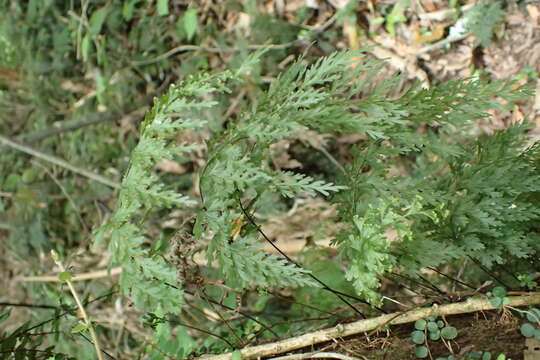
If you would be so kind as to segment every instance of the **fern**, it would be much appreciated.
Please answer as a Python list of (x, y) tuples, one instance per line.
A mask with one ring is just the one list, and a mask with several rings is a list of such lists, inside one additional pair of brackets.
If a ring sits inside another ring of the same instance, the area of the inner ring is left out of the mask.
[[(528, 86), (512, 90), (513, 83), (500, 81), (490, 82), (464, 79), (440, 85), (431, 89), (413, 88), (399, 99), (385, 103), (377, 99), (376, 113), (402, 114), (400, 118), (379, 125), (378, 135), (358, 147), (344, 183), (349, 188), (338, 197), (341, 204), (341, 219), (349, 225), (336, 240), (344, 257), (349, 260), (347, 275), (354, 283), (356, 290), (370, 301), (377, 302), (378, 277), (395, 268), (414, 276), (426, 266), (435, 266), (470, 255), (489, 267), (494, 263), (512, 262), (517, 258), (529, 258), (538, 252), (534, 242), (537, 236), (531, 232), (538, 211), (531, 202), (518, 201), (521, 197), (528, 198), (535, 197), (538, 170), (530, 164), (538, 153), (519, 153), (523, 143), (523, 127), (515, 127), (486, 140), (475, 140), (471, 134), (472, 121), (487, 116), (486, 111), (491, 108), (504, 109), (496, 99), (498, 95), (510, 103), (531, 94)], [(406, 174), (389, 177), (388, 170), (395, 165), (410, 169)], [(372, 110), (373, 95), (366, 97), (367, 105), (359, 108)], [(396, 234), (391, 242), (384, 234), (391, 229)], [(524, 178), (518, 186), (515, 181), (515, 174), (521, 174)], [(424, 135), (418, 132), (419, 126), (428, 126)], [(482, 158), (481, 164), (475, 157)]]
[(113, 264), (119, 264), (122, 268), (120, 283), (121, 287), (131, 298), (138, 308), (144, 311), (155, 311), (159, 308), (166, 312), (178, 313), (182, 300), (181, 286), (178, 282), (175, 269), (158, 254), (152, 254), (145, 244), (150, 241), (144, 234), (144, 222), (145, 216), (141, 216), (141, 211), (147, 213), (163, 208), (194, 206), (195, 201), (170, 189), (166, 189), (153, 172), (154, 165), (163, 158), (172, 159), (179, 154), (191, 151), (195, 146), (188, 144), (176, 145), (171, 137), (179, 131), (194, 130), (204, 127), (205, 121), (194, 118), (201, 109), (213, 106), (215, 102), (208, 100), (201, 100), (202, 96), (217, 91), (225, 91), (224, 83), (232, 74), (224, 73), (217, 76), (205, 75), (189, 80), (179, 86), (172, 86), (166, 94), (156, 101), (153, 108), (146, 116), (141, 128), (140, 141), (133, 151), (129, 168), (123, 179), (116, 212), (107, 223), (95, 232), (95, 244), (99, 245), (108, 237), (108, 246), (113, 258)]
[(501, 1), (485, 1), (482, 1), (475, 6), (466, 14), (462, 20), (464, 29), (474, 35), (476, 38), (477, 43), (484, 47), (490, 47), (493, 35), (493, 34), (497, 26), (499, 26), (504, 19), (504, 12), (501, 6)]
[[(334, 54), (321, 59), (311, 66), (307, 66), (301, 58), (271, 84), (268, 92), (261, 97), (256, 107), (250, 112), (245, 112), (236, 125), (220, 138), (216, 139), (210, 150), (213, 154), (201, 176), (201, 191), (203, 199), (203, 207), (198, 216), (195, 231), (198, 238), (209, 238), (208, 256), (210, 261), (217, 259), (222, 273), (238, 287), (286, 285), (304, 286), (316, 284), (306, 276), (306, 271), (273, 256), (262, 256), (255, 244), (258, 229), (248, 228), (237, 239), (232, 239), (235, 219), (243, 216), (239, 202), (245, 196), (255, 199), (271, 191), (286, 197), (321, 194), (328, 195), (343, 188), (305, 175), (277, 171), (270, 168), (270, 145), (286, 137), (294, 137), (299, 130), (314, 129), (321, 131), (352, 131), (372, 126), (362, 122), (358, 115), (352, 111), (347, 99), (341, 96), (349, 92), (351, 97), (364, 90), (355, 75), (342, 70), (351, 65), (352, 52)], [(379, 65), (368, 61), (365, 68), (373, 68)], [(259, 205), (255, 201), (254, 210)]]
[[(107, 238), (114, 262), (122, 266), (121, 286), (144, 311), (178, 312), (183, 290), (174, 270), (150, 244), (143, 225), (150, 213), (164, 208), (198, 206), (193, 233), (199, 244), (207, 244), (206, 253), (209, 265), (217, 262), (218, 275), (231, 287), (238, 289), (279, 286), (316, 286), (308, 271), (279, 257), (260, 251), (260, 228), (245, 221), (246, 212), (264, 211), (264, 199), (271, 195), (285, 198), (339, 194), (335, 199), (340, 205), (340, 220), (347, 225), (335, 241), (346, 264), (346, 275), (358, 293), (375, 304), (378, 300), (379, 276), (396, 269), (414, 275), (423, 268), (470, 256), (489, 267), (496, 263), (530, 258), (539, 252), (534, 224), (540, 213), (535, 205), (538, 195), (538, 146), (523, 151), (522, 134), (526, 127), (517, 126), (491, 138), (477, 140), (471, 134), (473, 121), (485, 117), (489, 109), (505, 109), (497, 99), (504, 99), (508, 105), (532, 93), (528, 87), (515, 88), (512, 82), (471, 79), (450, 82), (428, 89), (415, 86), (399, 98), (390, 99), (390, 94), (400, 78), (392, 77), (377, 87), (370, 84), (383, 64), (353, 52), (342, 52), (320, 59), (310, 66), (301, 57), (276, 79), (249, 110), (245, 109), (226, 131), (214, 134), (208, 142), (209, 159), (200, 173), (200, 202), (178, 193), (160, 182), (153, 169), (157, 161), (194, 150), (194, 144), (176, 144), (171, 138), (180, 131), (200, 129), (205, 123), (200, 113), (217, 105), (212, 94), (228, 94), (230, 85), (250, 69), (248, 64), (237, 71), (194, 77), (175, 87), (157, 101), (141, 126), (141, 138), (131, 157), (130, 167), (124, 178), (116, 212), (95, 234), (98, 245)], [(337, 185), (316, 177), (271, 168), (270, 146), (284, 138), (293, 139), (306, 130), (337, 133), (360, 133), (368, 137), (357, 147), (342, 183)], [(407, 174), (390, 176), (389, 171), (394, 165), (409, 169)], [(513, 178), (517, 172), (525, 179), (517, 185)], [(253, 65), (260, 53), (248, 60)]]

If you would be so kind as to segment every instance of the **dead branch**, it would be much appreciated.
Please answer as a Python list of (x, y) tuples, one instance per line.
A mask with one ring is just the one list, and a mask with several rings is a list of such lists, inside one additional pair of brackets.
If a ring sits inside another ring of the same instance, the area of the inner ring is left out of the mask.
[[(317, 331), (272, 343), (249, 347), (239, 350), (243, 359), (273, 356), (339, 338), (361, 333), (372, 330), (383, 325), (395, 325), (408, 323), (434, 315), (452, 315), (491, 310), (496, 309), (487, 298), (471, 298), (464, 302), (418, 309), (407, 312), (388, 314), (374, 318), (362, 320), (347, 324), (341, 324), (331, 328)], [(530, 293), (524, 296), (509, 297), (509, 306), (517, 307), (522, 306), (528, 306), (540, 304), (540, 293)], [(195, 359), (204, 360), (225, 360), (232, 359), (232, 352), (218, 355), (205, 355)]]

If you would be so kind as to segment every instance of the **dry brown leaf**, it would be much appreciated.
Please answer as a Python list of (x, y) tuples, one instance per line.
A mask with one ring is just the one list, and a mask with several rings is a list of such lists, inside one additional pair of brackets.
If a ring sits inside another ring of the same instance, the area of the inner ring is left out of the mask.
[(434, 3), (433, 1), (429, 0), (425, 0), (421, 1), (422, 5), (424, 8), (424, 9), (430, 12), (433, 12), (437, 10), (437, 8)]
[(334, 221), (337, 215), (337, 205), (328, 203), (322, 199), (314, 198), (307, 198), (305, 199), (297, 199), (293, 207), (287, 214), (279, 216), (271, 216), (263, 226), (263, 230), (271, 239), (275, 240), (275, 244), (279, 247), (284, 246), (296, 248), (302, 248), (307, 242), (312, 240), (316, 243), (328, 244), (335, 235), (342, 225)]
[(0, 66), (0, 82), (13, 85), (14, 84), (18, 84), (20, 79), (20, 74), (16, 71), (12, 69), (6, 67)]
[(428, 42), (436, 41), (440, 39), (444, 36), (446, 27), (453, 24), (453, 20), (448, 22), (442, 23), (441, 24), (437, 24), (433, 30), (432, 30), (430, 35), (421, 35), (419, 31), (415, 31), (415, 36), (413, 42), (414, 45), (419, 45)]
[(534, 24), (536, 25), (538, 24), (538, 20), (540, 16), (540, 12), (537, 6), (530, 4), (528, 4), (526, 8)]
[(304, 131), (296, 133), (296, 138), (303, 142), (308, 144), (312, 147), (319, 150), (326, 148), (327, 140), (332, 136), (329, 134), (322, 134), (312, 130), (308, 130)]
[(175, 174), (182, 174), (186, 173), (187, 169), (183, 166), (172, 160), (166, 159), (162, 160), (156, 164), (156, 168), (165, 172)]
[(65, 90), (72, 92), (79, 93), (87, 93), (91, 91), (88, 87), (80, 83), (75, 83), (70, 80), (66, 80), (61, 83), (60, 87)]
[(288, 169), (301, 168), (302, 164), (298, 161), (290, 157), (288, 150), (290, 146), (290, 142), (287, 140), (281, 140), (276, 143), (271, 145), (270, 147), (272, 163), (276, 169)]

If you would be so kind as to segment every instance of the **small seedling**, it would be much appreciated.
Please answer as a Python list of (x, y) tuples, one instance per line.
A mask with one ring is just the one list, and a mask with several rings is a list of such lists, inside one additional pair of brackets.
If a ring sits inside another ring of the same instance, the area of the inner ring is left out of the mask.
[(503, 287), (497, 286), (499, 287), (495, 287), (492, 291), (487, 293), (487, 294), (490, 298), (492, 295), (491, 304), (495, 307), (500, 309), (502, 308), (510, 302), (509, 298), (506, 296), (507, 292), (505, 288)]
[(483, 352), (479, 351), (481, 352), (471, 352), (465, 355), (464, 358), (467, 359), (491, 360), (510, 360), (512, 359), (507, 359), (505, 354), (500, 353), (502, 354), (497, 355), (497, 357), (493, 357), (491, 353), (488, 351)]
[(538, 285), (538, 283), (536, 282), (531, 274), (519, 274), (517, 277), (520, 282), (520, 286), (522, 287), (526, 287), (530, 290), (534, 290)]
[(540, 321), (540, 310), (536, 308), (530, 308), (529, 310), (520, 314), (525, 317), (528, 321), (522, 324), (520, 328), (521, 334), (527, 338), (531, 338), (540, 339), (540, 327), (539, 329)]
[[(415, 322), (415, 329), (411, 334), (411, 339), (416, 345), (415, 354), (417, 358), (426, 358), (429, 354), (429, 340), (433, 341), (442, 340), (442, 341), (456, 339), (458, 332), (456, 328), (451, 326), (447, 326), (442, 320), (436, 320), (436, 317), (432, 316), (426, 320), (425, 319), (421, 319)], [(453, 358), (444, 358), (447, 359), (454, 359)]]

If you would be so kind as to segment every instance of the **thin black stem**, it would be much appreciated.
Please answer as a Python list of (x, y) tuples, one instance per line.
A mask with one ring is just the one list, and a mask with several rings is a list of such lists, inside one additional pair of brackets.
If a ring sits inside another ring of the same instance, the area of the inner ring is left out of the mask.
[[(271, 333), (276, 337), (280, 336), (270, 328), (270, 327), (254, 317), (242, 311), (238, 311), (239, 314), (255, 322), (260, 325)], [(220, 306), (228, 310), (234, 311), (235, 309), (212, 299), (207, 297), (207, 300), (211, 302), (216, 305)], [(186, 293), (190, 295), (195, 296), (195, 294), (189, 291), (185, 290), (182, 290)], [(166, 285), (176, 288), (178, 288), (177, 287), (171, 284), (166, 283)]]
[(195, 330), (206, 334), (217, 338), (221, 340), (231, 347), (231, 348), (236, 349), (236, 346), (230, 342), (224, 337), (220, 335), (216, 334), (213, 333), (207, 330), (203, 329), (190, 325), (184, 323), (175, 319), (165, 319), (170, 323), (176, 325), (178, 325), (193, 329)]
[[(434, 291), (435, 290), (426, 285), (422, 282), (404, 275), (393, 272), (389, 274), (397, 277), (402, 278), (413, 283), (418, 285), (430, 291)], [(400, 283), (394, 280), (396, 283), (400, 284)]]
[(430, 281), (426, 279), (426, 278), (419, 274), (416, 275), (421, 279), (432, 289), (437, 292), (441, 295), (446, 295), (446, 292), (437, 287), (437, 286)]
[(51, 305), (49, 305), (34, 304), (22, 303), (1, 302), (0, 301), (0, 306), (7, 307), (19, 307), (36, 308), (49, 309), (54, 310), (61, 309), (57, 306)]
[(426, 267), (429, 269), (453, 281), (471, 289), (473, 290), (477, 289), (475, 287), (464, 282), (451, 276), (440, 271), (434, 267)]
[(469, 255), (468, 254), (468, 258), (469, 258), (483, 271), (489, 276), (499, 283), (499, 284), (503, 286), (507, 289), (511, 289), (512, 288), (508, 285), (506, 283), (496, 276), (480, 263), (480, 261)]
[(323, 310), (311, 305), (298, 302), (294, 300), (290, 299), (285, 296), (271, 292), (268, 292), (271, 294), (285, 301), (302, 306), (308, 308), (312, 309), (321, 313), (322, 313), (333, 316), (335, 314), (329, 311)]
[[(115, 357), (103, 349), (100, 349), (101, 352), (105, 355), (110, 358), (110, 359), (117, 360)], [(94, 342), (82, 333), (78, 333), (78, 335), (79, 335), (85, 339), (87, 341), (94, 346)]]
[[(244, 215), (248, 220), (257, 230), (266, 241), (280, 254), (288, 261), (293, 264), (299, 268), (303, 268), (301, 266), (286, 254), (273, 243), (261, 229), (256, 223), (251, 215), (247, 212), (242, 203), (238, 197), (238, 202), (241, 209)], [(344, 298), (344, 294), (337, 291), (331, 288), (325, 283), (321, 280), (309, 272), (308, 275), (310, 277), (322, 286), (323, 289), (332, 293), (359, 315), (363, 318), (365, 318), (364, 314), (357, 309), (354, 305)], [(381, 312), (385, 313), (385, 311), (378, 307), (376, 307), (364, 300), (356, 297), (352, 297), (356, 300), (360, 302), (373, 307)]]

